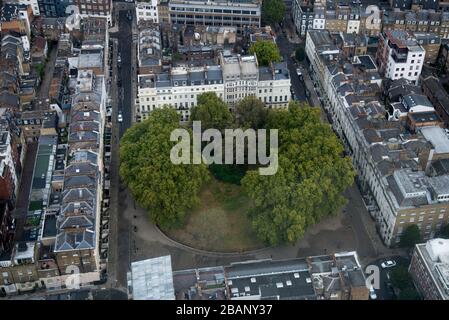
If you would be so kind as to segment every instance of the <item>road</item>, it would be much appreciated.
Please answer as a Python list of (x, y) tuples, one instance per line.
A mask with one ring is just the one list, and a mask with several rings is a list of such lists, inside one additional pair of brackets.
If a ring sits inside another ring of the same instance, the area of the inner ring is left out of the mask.
[(296, 72), (297, 66), (291, 55), (295, 50), (298, 45), (294, 43), (290, 43), (286, 37), (282, 32), (278, 32), (277, 39), (276, 37), (277, 44), (279, 48), (284, 61), (287, 61), (287, 65), (290, 75), (291, 79), (291, 83), (295, 96), (301, 101), (307, 102), (307, 98), (306, 96), (304, 82), (300, 80)]
[(46, 62), (45, 67), (44, 76), (40, 85), (40, 90), (38, 96), (39, 99), (49, 98), (49, 92), (55, 66), (55, 64), (57, 56), (57, 44), (53, 45), (51, 49), (48, 53), (48, 62)]
[(134, 79), (132, 79), (132, 66), (136, 59), (132, 59), (132, 24), (134, 20), (129, 21), (126, 16), (127, 11), (122, 9), (119, 13), (119, 21), (118, 46), (121, 57), (121, 66), (119, 69), (120, 77), (123, 90), (123, 97), (120, 109), (123, 116), (123, 121), (120, 128), (120, 138), (126, 130), (126, 129), (130, 127), (132, 123), (132, 84)]
[(404, 266), (408, 268), (410, 263), (410, 259), (402, 256), (390, 256), (379, 259), (370, 262), (369, 265), (374, 265), (378, 267), (380, 272), (379, 277), (380, 275), (379, 282), (380, 288), (375, 290), (378, 300), (393, 300), (396, 298), (394, 292), (391, 288), (390, 281), (387, 276), (395, 267), (384, 269), (381, 266), (382, 263), (387, 260), (394, 260), (398, 266), (400, 265)]
[[(124, 6), (116, 7), (116, 11), (119, 31), (115, 33), (111, 33), (111, 39), (114, 43), (112, 87), (111, 88), (112, 106), (113, 110), (112, 115), (112, 119), (111, 164), (110, 168), (111, 184), (110, 216), (111, 220), (110, 226), (111, 230), (109, 243), (108, 282), (111, 286), (125, 290), (127, 286), (127, 280), (126, 275), (130, 268), (131, 256), (131, 245), (130, 240), (131, 226), (127, 218), (126, 201), (128, 194), (126, 187), (121, 182), (119, 176), (119, 140), (127, 129), (131, 126), (133, 118), (132, 103), (133, 91), (133, 83), (132, 66), (136, 64), (132, 49), (132, 24), (135, 20), (129, 21), (126, 16), (129, 6)], [(119, 123), (117, 120), (117, 116), (120, 111), (123, 117), (123, 122)], [(120, 52), (121, 62), (119, 69), (117, 62), (118, 52)], [(119, 82), (122, 86), (117, 86)]]
[(22, 241), (24, 234), (24, 227), (28, 210), (29, 200), (31, 189), (32, 179), (37, 152), (38, 146), (38, 142), (27, 143), (26, 153), (23, 165), (18, 194), (16, 202), (16, 207), (13, 212), (13, 216), (16, 220), (16, 232), (15, 237), (16, 241)]

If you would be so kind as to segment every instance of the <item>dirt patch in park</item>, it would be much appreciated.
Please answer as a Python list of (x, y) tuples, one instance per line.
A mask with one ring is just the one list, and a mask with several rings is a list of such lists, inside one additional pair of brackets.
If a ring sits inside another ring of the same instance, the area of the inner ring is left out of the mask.
[(238, 185), (220, 182), (212, 178), (210, 182), (200, 191), (200, 204), (189, 213), (185, 226), (180, 229), (167, 231), (166, 234), (175, 240), (182, 243), (199, 249), (212, 251), (229, 252), (237, 252), (258, 249), (264, 247), (263, 243), (257, 238), (252, 228), (249, 220), (247, 214), (250, 204), (249, 200), (244, 194)]

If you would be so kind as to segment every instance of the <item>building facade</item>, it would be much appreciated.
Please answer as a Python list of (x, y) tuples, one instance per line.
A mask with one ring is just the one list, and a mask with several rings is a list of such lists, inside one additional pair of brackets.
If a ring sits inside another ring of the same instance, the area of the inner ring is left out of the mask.
[(249, 0), (229, 1), (215, 0), (206, 2), (198, 0), (173, 0), (169, 2), (170, 23), (175, 24), (198, 25), (217, 26), (236, 26), (240, 34), (246, 26), (251, 26), (260, 27), (261, 19), (261, 1), (257, 0)]
[[(417, 133), (410, 134), (409, 129), (402, 127), (400, 120), (387, 120), (384, 115), (392, 103), (406, 114), (421, 114), (410, 111), (431, 104), (424, 95), (407, 97), (412, 82), (404, 79), (394, 81), (389, 87), (397, 91), (393, 100), (386, 102), (382, 99), (382, 91), (383, 83), (373, 59), (369, 56), (361, 56), (347, 60), (340, 58), (339, 51), (329, 33), (309, 31), (306, 40), (306, 54), (310, 64), (312, 78), (317, 82), (323, 105), (328, 111), (332, 119), (332, 126), (342, 140), (349, 155), (351, 155), (354, 167), (358, 171), (357, 181), (365, 199), (369, 212), (376, 222), (377, 231), (386, 245), (394, 246), (400, 242), (401, 235), (408, 225), (415, 224), (420, 228), (421, 236), (427, 240), (432, 238), (448, 220), (449, 200), (448, 193), (449, 177), (446, 173), (439, 176), (428, 176), (427, 169), (433, 162), (447, 157), (449, 149), (449, 141), (440, 125), (421, 126)], [(417, 116), (416, 120), (427, 122), (428, 116), (421, 117)], [(429, 112), (429, 107), (424, 107), (421, 112)], [(416, 85), (413, 90), (421, 90)], [(431, 118), (437, 117), (435, 113)]]
[(437, 238), (428, 241), (425, 243), (416, 245), (414, 250), (409, 268), (409, 272), (413, 279), (415, 285), (422, 296), (426, 300), (449, 300), (449, 240), (445, 239)]
[(417, 83), (425, 60), (425, 51), (421, 45), (407, 32), (396, 30), (382, 32), (379, 39), (379, 45), (376, 55), (376, 59), (381, 75), (393, 80), (404, 78)]
[(149, 21), (155, 23), (159, 23), (158, 8), (158, 0), (152, 0), (148, 2), (137, 2), (136, 5), (136, 12), (137, 22), (141, 21), (141, 20), (145, 21)]
[[(72, 9), (68, 6), (70, 6), (74, 4), (74, 0), (40, 0), (36, 1), (38, 2), (40, 13), (43, 17), (64, 17), (69, 15), (72, 13)], [(69, 10), (66, 9), (69, 7)]]

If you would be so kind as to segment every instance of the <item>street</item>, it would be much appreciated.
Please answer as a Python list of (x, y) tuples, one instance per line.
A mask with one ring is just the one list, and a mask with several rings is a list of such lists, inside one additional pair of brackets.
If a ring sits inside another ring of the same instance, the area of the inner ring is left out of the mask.
[(409, 259), (401, 256), (394, 256), (394, 255), (387, 258), (377, 259), (369, 263), (369, 265), (374, 265), (378, 267), (380, 272), (380, 277), (379, 281), (380, 289), (375, 290), (378, 300), (393, 300), (396, 298), (391, 284), (391, 280), (389, 279), (389, 275), (395, 267), (382, 269), (381, 264), (387, 260), (392, 260), (396, 262), (398, 267), (400, 265), (408, 267), (410, 261)]
[(290, 75), (292, 88), (295, 95), (299, 101), (307, 101), (305, 90), (304, 82), (300, 80), (296, 72), (297, 66), (291, 55), (295, 50), (298, 45), (294, 43), (290, 43), (282, 32), (279, 32), (276, 39), (277, 40), (277, 44), (279, 48), (284, 61), (287, 61), (287, 65)]
[[(118, 21), (119, 31), (115, 33), (111, 33), (111, 40), (114, 44), (112, 70), (111, 96), (112, 102), (112, 119), (113, 127), (112, 131), (111, 160), (110, 172), (111, 180), (111, 194), (110, 211), (111, 221), (110, 225), (111, 229), (109, 247), (108, 280), (110, 286), (126, 290), (127, 285), (127, 280), (126, 276), (130, 266), (130, 237), (131, 227), (126, 216), (127, 212), (125, 203), (128, 191), (125, 186), (121, 183), (119, 175), (119, 140), (132, 123), (132, 95), (132, 81), (131, 66), (136, 64), (135, 59), (132, 54), (132, 24), (135, 20), (130, 21), (125, 17), (129, 6), (124, 6), (118, 13)], [(123, 122), (118, 122), (117, 117), (120, 112), (123, 117)], [(121, 58), (121, 64), (117, 62), (119, 53)]]

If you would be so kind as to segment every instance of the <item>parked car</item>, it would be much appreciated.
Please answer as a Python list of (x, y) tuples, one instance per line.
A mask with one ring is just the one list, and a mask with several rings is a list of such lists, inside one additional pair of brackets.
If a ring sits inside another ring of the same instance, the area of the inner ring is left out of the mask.
[(122, 123), (123, 121), (123, 117), (121, 113), (120, 114), (119, 112), (118, 117), (117, 119), (119, 123)]
[(377, 295), (372, 285), (371, 286), (369, 290), (369, 295), (371, 300), (375, 300), (377, 299)]
[(388, 260), (384, 262), (381, 265), (381, 266), (383, 269), (390, 268), (396, 266), (396, 262), (393, 260)]
[(300, 80), (304, 79), (303, 78), (302, 72), (300, 68), (298, 68), (297, 67), (296, 72)]

